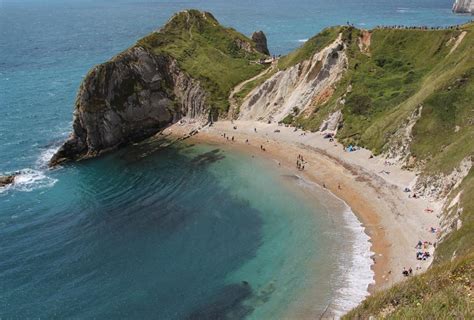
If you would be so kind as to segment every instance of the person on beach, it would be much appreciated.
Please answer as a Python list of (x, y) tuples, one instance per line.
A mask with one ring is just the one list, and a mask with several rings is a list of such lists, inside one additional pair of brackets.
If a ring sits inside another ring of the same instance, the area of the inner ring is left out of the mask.
[(420, 239), (415, 247), (417, 249), (421, 249), (422, 245), (423, 244), (421, 240)]
[(232, 141), (233, 143), (234, 141), (234, 137), (233, 135), (231, 139)]
[(338, 184), (338, 189), (341, 190), (342, 190), (342, 188), (340, 184)]
[(407, 268), (403, 267), (403, 271), (402, 272), (403, 276), (408, 277), (409, 273), (406, 269)]
[(254, 127), (254, 132), (257, 133), (257, 129), (255, 128)]

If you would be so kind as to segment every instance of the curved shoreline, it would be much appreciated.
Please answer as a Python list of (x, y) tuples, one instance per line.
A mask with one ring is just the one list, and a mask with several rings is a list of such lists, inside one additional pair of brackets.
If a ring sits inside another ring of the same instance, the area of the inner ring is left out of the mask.
[[(345, 256), (340, 257), (338, 263), (338, 270), (335, 276), (341, 278), (335, 278), (337, 283), (334, 288), (332, 299), (327, 306), (320, 318), (339, 318), (362, 302), (369, 294), (368, 286), (374, 284), (374, 279), (373, 262), (372, 258), (374, 254), (371, 250), (371, 240), (366, 231), (366, 228), (359, 218), (352, 210), (348, 203), (338, 197), (331, 191), (314, 182), (297, 175), (298, 178), (306, 185), (311, 188), (319, 188), (318, 192), (322, 191), (328, 196), (332, 198), (344, 207), (340, 218), (343, 222), (344, 233), (348, 233), (351, 239), (344, 239), (345, 245), (351, 245), (349, 257)], [(288, 318), (304, 318), (313, 319), (316, 315), (311, 313), (300, 310), (290, 310)]]
[[(346, 202), (362, 224), (366, 233), (370, 238), (373, 263), (372, 267), (375, 283), (367, 288), (370, 293), (390, 286), (396, 282), (403, 280), (402, 269), (412, 267), (415, 273), (420, 273), (427, 269), (431, 261), (417, 261), (415, 257), (416, 249), (414, 248), (418, 240), (436, 242), (436, 236), (428, 231), (431, 226), (438, 227), (439, 222), (436, 216), (442, 204), (433, 202), (428, 199), (409, 199), (403, 188), (415, 184), (416, 173), (403, 170), (397, 165), (387, 166), (383, 158), (375, 157), (369, 160), (370, 150), (359, 150), (355, 152), (344, 152), (342, 145), (323, 139), (320, 133), (304, 133), (300, 130), (296, 131), (292, 128), (252, 121), (220, 121), (209, 127), (204, 128), (192, 137), (192, 141), (223, 144), (228, 144), (247, 152), (257, 153), (261, 156), (276, 159), (284, 166), (307, 179), (329, 190), (338, 198)], [(175, 124), (163, 132), (178, 137), (182, 137), (198, 127), (198, 124)], [(302, 154), (306, 162), (304, 171), (299, 171), (295, 168), (296, 156)], [(224, 133), (230, 137), (234, 136), (234, 142), (223, 137)], [(429, 214), (423, 210), (428, 207), (435, 211)], [(262, 151), (260, 146), (264, 146), (266, 151)]]

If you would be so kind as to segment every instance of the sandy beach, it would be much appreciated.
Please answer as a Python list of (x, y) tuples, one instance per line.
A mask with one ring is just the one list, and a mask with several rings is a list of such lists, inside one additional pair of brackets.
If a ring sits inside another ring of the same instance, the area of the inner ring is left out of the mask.
[[(382, 289), (404, 279), (402, 270), (412, 268), (414, 274), (421, 273), (429, 267), (432, 258), (422, 262), (416, 259), (416, 246), (419, 240), (436, 243), (436, 235), (430, 231), (431, 227), (438, 228), (438, 220), (441, 204), (428, 199), (409, 197), (410, 193), (404, 192), (405, 187), (412, 188), (416, 179), (416, 173), (404, 170), (396, 164), (390, 164), (382, 157), (371, 157), (371, 151), (362, 149), (352, 152), (345, 151), (342, 145), (324, 138), (320, 133), (305, 132), (289, 127), (252, 121), (219, 121), (208, 127), (203, 128), (189, 139), (194, 142), (209, 142), (221, 144), (232, 144), (236, 147), (256, 155), (276, 160), (286, 169), (294, 170), (297, 174), (326, 188), (348, 204), (363, 224), (367, 233), (371, 239), (371, 245), (375, 283), (368, 288), (369, 292)], [(162, 134), (182, 137), (198, 127), (198, 124), (181, 123), (172, 126), (165, 130)], [(297, 170), (296, 163), (298, 154), (304, 157), (304, 170)], [(432, 254), (434, 248), (430, 245), (428, 249)]]

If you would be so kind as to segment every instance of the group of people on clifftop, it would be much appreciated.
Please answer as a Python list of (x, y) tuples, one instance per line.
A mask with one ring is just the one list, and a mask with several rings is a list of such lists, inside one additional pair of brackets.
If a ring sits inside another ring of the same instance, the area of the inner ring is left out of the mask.
[[(408, 30), (460, 30), (460, 28), (464, 25), (458, 24), (457, 25), (443, 26), (418, 26), (396, 25), (378, 25), (373, 29), (387, 29)], [(355, 27), (355, 24), (348, 21), (346, 22), (347, 26), (351, 27)], [(471, 23), (474, 22), (474, 20), (471, 20), (471, 21), (467, 23)]]
[(462, 25), (442, 26), (415, 26), (395, 25), (387, 26), (381, 25), (379, 25), (374, 28), (376, 29), (387, 29), (408, 30), (459, 30), (463, 26)]

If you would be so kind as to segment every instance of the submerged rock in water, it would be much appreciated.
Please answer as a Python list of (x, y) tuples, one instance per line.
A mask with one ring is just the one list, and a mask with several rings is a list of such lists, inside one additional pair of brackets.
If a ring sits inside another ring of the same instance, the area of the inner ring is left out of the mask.
[(0, 187), (4, 187), (8, 185), (13, 184), (15, 179), (15, 175), (9, 175), (5, 176), (0, 176)]
[(263, 31), (253, 32), (251, 39), (255, 42), (256, 49), (257, 51), (266, 55), (270, 55), (270, 53), (267, 44), (267, 39)]

